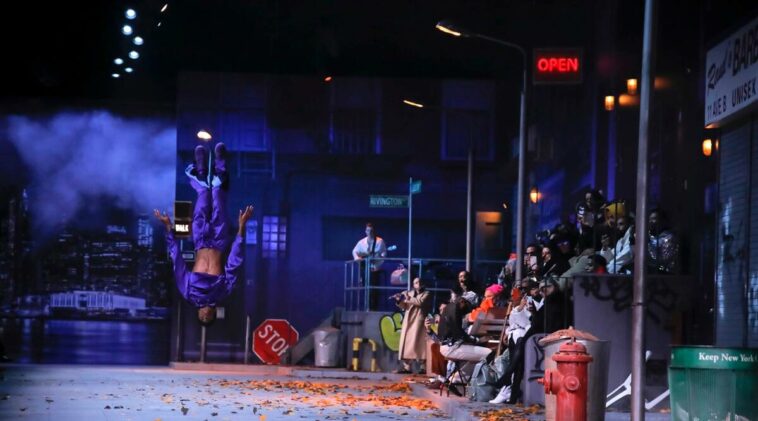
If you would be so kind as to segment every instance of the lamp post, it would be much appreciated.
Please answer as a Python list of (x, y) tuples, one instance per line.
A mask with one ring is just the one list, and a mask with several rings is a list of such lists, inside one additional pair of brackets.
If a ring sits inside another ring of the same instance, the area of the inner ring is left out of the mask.
[(523, 264), (525, 220), (526, 178), (525, 168), (526, 142), (526, 101), (527, 79), (527, 54), (523, 47), (513, 43), (485, 35), (468, 31), (461, 27), (449, 21), (444, 20), (437, 23), (436, 28), (445, 33), (458, 37), (476, 38), (495, 43), (510, 48), (515, 49), (521, 54), (523, 66), (522, 71), (522, 86), (520, 100), (519, 156), (518, 167), (517, 198), (517, 233), (516, 246), (517, 250), (516, 279), (520, 281), (523, 277)]
[[(196, 134), (197, 138), (202, 141), (208, 143), (212, 140), (212, 136), (209, 130), (201, 129)], [(209, 169), (207, 178), (207, 182), (210, 186), (211, 178), (210, 172), (211, 164), (211, 154), (209, 150), (208, 157), (208, 169)]]
[[(468, 122), (468, 145), (467, 168), (467, 198), (466, 233), (465, 271), (471, 272), (472, 268), (472, 223), (473, 205), (472, 201), (473, 183), (473, 144), (471, 122)], [(423, 103), (409, 99), (404, 99), (403, 103), (409, 106), (421, 109), (434, 110), (444, 111), (442, 107), (428, 107)]]

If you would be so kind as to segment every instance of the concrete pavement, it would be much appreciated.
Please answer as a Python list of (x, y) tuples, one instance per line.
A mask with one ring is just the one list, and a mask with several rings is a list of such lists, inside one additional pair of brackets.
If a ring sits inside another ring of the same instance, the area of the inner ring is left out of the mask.
[[(0, 420), (43, 420), (47, 421), (88, 420), (245, 420), (262, 421), (307, 419), (312, 420), (362, 420), (452, 419), (463, 421), (478, 420), (484, 418), (510, 420), (544, 420), (544, 411), (538, 407), (529, 408), (471, 402), (464, 398), (443, 396), (423, 385), (424, 378), (380, 373), (353, 372), (339, 369), (252, 365), (176, 363), (169, 367), (140, 367), (65, 365), (0, 365)], [(605, 420), (618, 421), (629, 419), (629, 413), (608, 413)], [(647, 420), (668, 420), (669, 414), (650, 414)]]

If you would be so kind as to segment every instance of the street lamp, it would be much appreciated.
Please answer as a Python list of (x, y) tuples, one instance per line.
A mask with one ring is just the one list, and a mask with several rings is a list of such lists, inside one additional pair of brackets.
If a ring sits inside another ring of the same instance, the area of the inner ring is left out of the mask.
[[(436, 28), (445, 33), (458, 37), (477, 38), (495, 43), (509, 48), (516, 49), (521, 54), (523, 67), (522, 72), (522, 86), (520, 100), (519, 157), (518, 167), (517, 206), (517, 262), (523, 262), (525, 221), (526, 193), (525, 181), (526, 177), (525, 170), (526, 140), (526, 101), (527, 79), (527, 55), (525, 49), (519, 45), (485, 35), (468, 31), (461, 27), (447, 20), (444, 20), (437, 23)], [(516, 279), (520, 281), (523, 277), (523, 268), (521, 264), (516, 264)]]
[(208, 141), (212, 139), (212, 136), (210, 132), (206, 130), (201, 130), (197, 132), (197, 138), (204, 141)]
[[(197, 132), (196, 137), (203, 142), (209, 142), (213, 139), (211, 134), (208, 130), (202, 129)], [(209, 170), (211, 167), (211, 153), (208, 153), (208, 160), (207, 167)], [(208, 172), (207, 181), (210, 186), (211, 180), (210, 170)]]
[[(466, 243), (466, 271), (471, 271), (472, 267), (472, 223), (473, 201), (472, 197), (473, 187), (473, 144), (471, 124), (469, 121), (468, 132), (468, 146), (467, 169), (467, 192)], [(403, 103), (412, 107), (431, 110), (435, 109), (442, 110), (440, 107), (426, 107), (423, 103), (413, 100), (407, 99), (403, 99)]]

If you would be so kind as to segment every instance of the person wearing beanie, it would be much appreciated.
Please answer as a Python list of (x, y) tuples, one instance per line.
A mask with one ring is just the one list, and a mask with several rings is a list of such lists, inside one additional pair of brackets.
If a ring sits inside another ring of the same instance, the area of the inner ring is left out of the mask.
[(475, 309), (471, 311), (468, 316), (468, 321), (472, 323), (475, 321), (480, 314), (484, 315), (491, 309), (495, 307), (495, 301), (496, 297), (500, 295), (504, 291), (504, 287), (498, 284), (494, 284), (485, 289), (484, 298), (479, 306)]

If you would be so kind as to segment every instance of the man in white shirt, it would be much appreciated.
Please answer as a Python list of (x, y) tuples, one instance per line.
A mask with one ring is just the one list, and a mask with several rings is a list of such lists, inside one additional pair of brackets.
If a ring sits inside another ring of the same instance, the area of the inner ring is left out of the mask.
[(620, 237), (614, 246), (607, 245), (607, 237), (603, 239), (603, 246), (599, 254), (605, 258), (607, 262), (607, 271), (611, 274), (630, 274), (633, 261), (634, 246), (633, 242), (634, 228), (633, 222), (629, 216), (620, 216), (616, 219), (615, 228)]
[[(366, 271), (365, 261), (369, 261), (369, 281), (365, 286), (376, 286), (378, 283), (379, 275), (383, 262), (382, 258), (386, 258), (387, 254), (387, 248), (383, 239), (375, 234), (374, 228), (372, 223), (367, 223), (365, 229), (366, 237), (358, 241), (352, 252), (355, 261), (360, 261), (360, 277), (364, 280)], [(369, 289), (369, 310), (377, 310), (379, 290)]]

